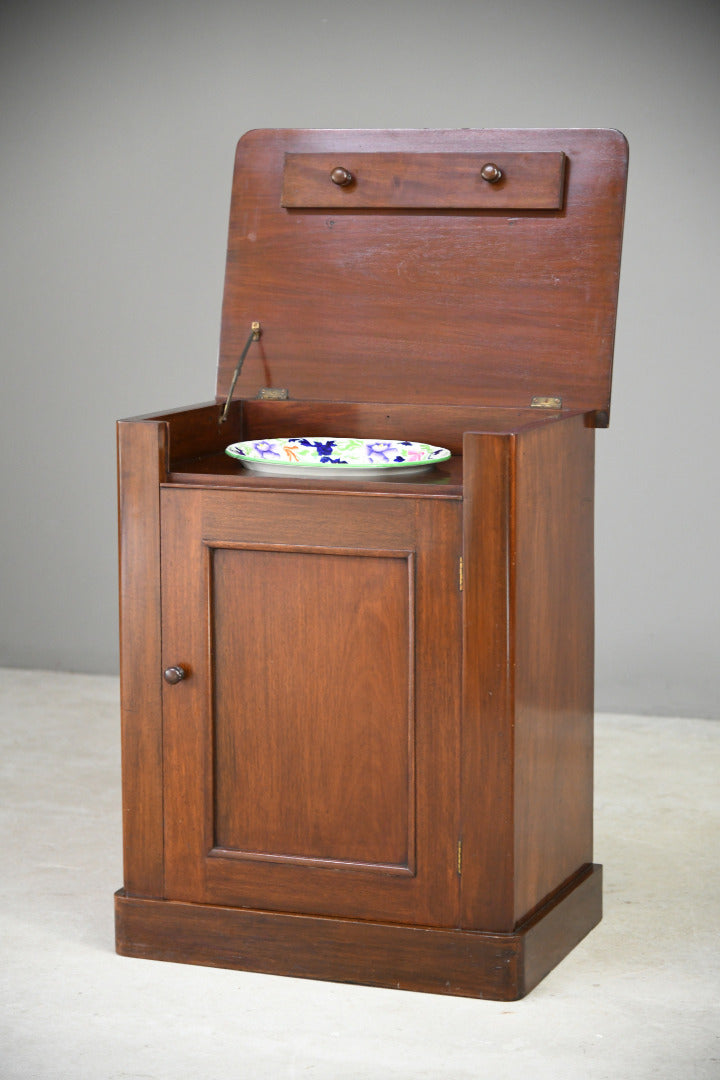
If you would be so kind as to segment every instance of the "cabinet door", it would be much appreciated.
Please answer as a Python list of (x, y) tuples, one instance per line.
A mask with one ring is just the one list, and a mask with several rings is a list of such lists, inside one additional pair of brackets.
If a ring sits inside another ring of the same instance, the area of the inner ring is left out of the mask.
[(170, 899), (255, 908), (453, 925), (459, 916), (457, 871), (460, 679), (460, 503), (452, 499), (280, 492), (167, 489), (162, 490), (162, 666), (182, 665), (187, 678), (163, 689), (164, 747), (165, 894)]

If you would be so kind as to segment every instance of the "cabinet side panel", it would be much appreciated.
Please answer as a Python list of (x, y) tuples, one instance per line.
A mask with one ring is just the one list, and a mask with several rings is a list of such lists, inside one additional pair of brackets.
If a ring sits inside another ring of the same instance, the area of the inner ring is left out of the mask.
[(165, 423), (122, 421), (117, 425), (118, 453), (120, 625), (120, 686), (121, 690), (124, 869), (126, 895), (159, 898), (163, 893), (162, 726), (161, 698), (159, 484), (165, 472), (167, 432)]
[(594, 431), (578, 417), (518, 435), (515, 492), (516, 659), (515, 676), (515, 917), (518, 922), (592, 858), (593, 654), (594, 638), (593, 551)]

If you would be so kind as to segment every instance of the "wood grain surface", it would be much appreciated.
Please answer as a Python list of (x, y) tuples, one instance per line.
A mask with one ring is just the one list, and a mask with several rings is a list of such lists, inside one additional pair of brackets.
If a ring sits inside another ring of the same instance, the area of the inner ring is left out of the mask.
[[(235, 392), (239, 398), (254, 398), (262, 387), (283, 388), (296, 400), (498, 405), (527, 407), (535, 396), (559, 396), (567, 408), (608, 411), (628, 151), (624, 138), (615, 131), (277, 131), (250, 132), (238, 144), (230, 223), (217, 386), (218, 398), (223, 400), (253, 320), (261, 322), (262, 337), (250, 348)], [(431, 187), (437, 191), (437, 207), (426, 209), (285, 208), (281, 204), (286, 154), (342, 156), (367, 153), (464, 155), (563, 154), (566, 164), (562, 209), (446, 209), (443, 205), (454, 178), (435, 168)]]

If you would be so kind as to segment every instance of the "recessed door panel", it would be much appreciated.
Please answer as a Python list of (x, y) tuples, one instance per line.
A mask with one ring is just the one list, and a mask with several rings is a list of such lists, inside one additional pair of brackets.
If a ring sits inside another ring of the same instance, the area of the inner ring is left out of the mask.
[(458, 567), (461, 539), (460, 501), (293, 492), (193, 490), (168, 485), (161, 494), (162, 542), (163, 665), (182, 665), (188, 674), (180, 683), (163, 685), (165, 891), (167, 898), (208, 904), (451, 926), (458, 921), (457, 847), (459, 834), (460, 602)]
[(414, 872), (414, 697), (412, 599), (414, 588), (411, 554), (390, 552), (361, 556), (342, 551), (262, 549), (212, 546), (211, 603), (214, 704), (214, 846), (230, 856), (313, 864), (352, 864), (381, 872)]

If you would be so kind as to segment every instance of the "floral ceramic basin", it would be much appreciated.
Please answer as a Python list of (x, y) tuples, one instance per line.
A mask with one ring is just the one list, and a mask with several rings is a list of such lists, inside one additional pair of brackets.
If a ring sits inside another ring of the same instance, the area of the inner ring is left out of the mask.
[(350, 438), (319, 437), (273, 438), (235, 443), (226, 448), (226, 453), (241, 462), (247, 469), (263, 475), (317, 477), (329, 471), (347, 474), (349, 478), (379, 478), (379, 474), (401, 471), (404, 476), (416, 475), (451, 457), (450, 450), (428, 444), (408, 441)]

